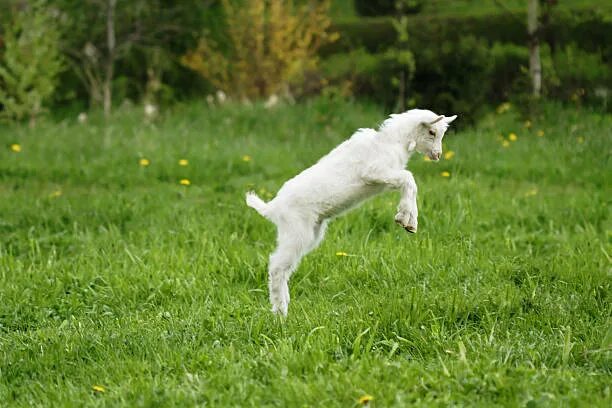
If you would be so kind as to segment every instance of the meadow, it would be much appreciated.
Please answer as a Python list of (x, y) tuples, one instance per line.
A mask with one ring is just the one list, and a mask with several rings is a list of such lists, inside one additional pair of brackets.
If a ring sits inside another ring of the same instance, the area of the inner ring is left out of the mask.
[(612, 377), (610, 225), (610, 142), (611, 116), (548, 104), (529, 122), (519, 115), (515, 106), (505, 105), (474, 125), (447, 132), (444, 159), (435, 164), (415, 155), (409, 165), (419, 186), (419, 232), (411, 236), (393, 222), (398, 193), (384, 194), (332, 223), (322, 246), (305, 258), (291, 282), (292, 301), (286, 321), (270, 314), (267, 293), (267, 256), (274, 246), (275, 228), (243, 203), (244, 192), (252, 188), (269, 200), (286, 179), (306, 168), (359, 127), (376, 127), (387, 114), (374, 105), (321, 98), (295, 106), (275, 107), (229, 105), (213, 108), (195, 102), (177, 106), (149, 124), (137, 108), (125, 108), (106, 121), (94, 115), (83, 125), (74, 117), (41, 121), (37, 127), (5, 126), (0, 128), (0, 396), (1, 406), (304, 406), (357, 407), (371, 397), (370, 407), (407, 406), (610, 406)]

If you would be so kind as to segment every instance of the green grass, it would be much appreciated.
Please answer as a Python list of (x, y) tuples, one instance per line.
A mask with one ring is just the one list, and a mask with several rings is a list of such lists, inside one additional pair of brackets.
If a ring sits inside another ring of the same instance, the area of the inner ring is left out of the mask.
[[(252, 187), (268, 197), (288, 178), (305, 168), (359, 127), (376, 126), (385, 114), (371, 105), (322, 100), (267, 111), (260, 106), (209, 109), (200, 103), (178, 107), (154, 124), (143, 124), (138, 110), (117, 113), (107, 125), (95, 117), (85, 126), (71, 118), (33, 128), (5, 127), (0, 129), (0, 396), (1, 406), (357, 406), (360, 395), (374, 395), (372, 406), (610, 406), (612, 348), (610, 268), (610, 116), (548, 105), (528, 130), (513, 112), (486, 117), (478, 127), (448, 134), (445, 148), (455, 152), (454, 158), (431, 164), (416, 156), (409, 165), (419, 185), (420, 233), (410, 236), (393, 222), (397, 194), (382, 195), (333, 223), (322, 246), (305, 258), (291, 283), (292, 301), (286, 322), (270, 315), (266, 289), (266, 263), (275, 239), (273, 226), (243, 204), (243, 192)], [(512, 131), (519, 139), (504, 148), (498, 137)], [(10, 151), (11, 143), (20, 143), (21, 153)], [(148, 167), (138, 166), (141, 157), (151, 160)], [(178, 166), (178, 159), (189, 159), (187, 167)], [(183, 177), (191, 181), (190, 187), (178, 184)]]

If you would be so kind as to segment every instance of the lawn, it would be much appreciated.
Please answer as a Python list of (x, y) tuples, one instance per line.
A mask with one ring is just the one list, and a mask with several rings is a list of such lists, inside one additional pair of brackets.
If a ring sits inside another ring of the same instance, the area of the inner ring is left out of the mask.
[(36, 127), (0, 127), (0, 401), (2, 406), (301, 406), (352, 407), (366, 394), (375, 398), (369, 406), (611, 406), (612, 360), (610, 237), (611, 116), (549, 105), (529, 124), (519, 117), (515, 108), (482, 119), (477, 126), (447, 133), (445, 160), (435, 164), (415, 155), (409, 165), (419, 185), (420, 231), (411, 236), (393, 222), (398, 194), (387, 193), (332, 223), (323, 245), (305, 259), (291, 281), (292, 302), (286, 322), (268, 312), (266, 259), (274, 244), (274, 227), (243, 203), (244, 192), (252, 188), (269, 199), (285, 180), (308, 166), (359, 127), (377, 126), (386, 114), (373, 105), (320, 99), (299, 105), (274, 108), (227, 106), (211, 109), (197, 102), (176, 107), (153, 123), (144, 123), (139, 110), (125, 108), (107, 123), (94, 116), (84, 125), (72, 118), (42, 122)]

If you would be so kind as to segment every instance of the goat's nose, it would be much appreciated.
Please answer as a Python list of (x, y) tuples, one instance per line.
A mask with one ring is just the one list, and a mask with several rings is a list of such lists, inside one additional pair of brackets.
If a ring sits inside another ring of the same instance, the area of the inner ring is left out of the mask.
[(432, 152), (431, 154), (431, 158), (434, 160), (439, 160), (441, 153), (439, 152)]

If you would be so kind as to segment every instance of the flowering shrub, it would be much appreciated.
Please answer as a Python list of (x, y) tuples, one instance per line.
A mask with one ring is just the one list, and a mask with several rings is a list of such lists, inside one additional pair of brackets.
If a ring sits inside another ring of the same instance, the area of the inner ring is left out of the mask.
[(327, 32), (331, 22), (327, 14), (330, 1), (310, 2), (301, 6), (294, 6), (288, 1), (247, 0), (239, 6), (229, 0), (222, 0), (226, 21), (226, 32), (228, 43), (221, 48), (208, 38), (201, 38), (196, 49), (188, 52), (181, 58), (182, 64), (195, 71), (219, 89), (238, 99), (250, 99), (263, 97), (284, 92), (291, 81), (299, 81), (306, 71), (315, 67), (317, 60), (316, 52), (323, 43), (335, 40), (336, 36)]

